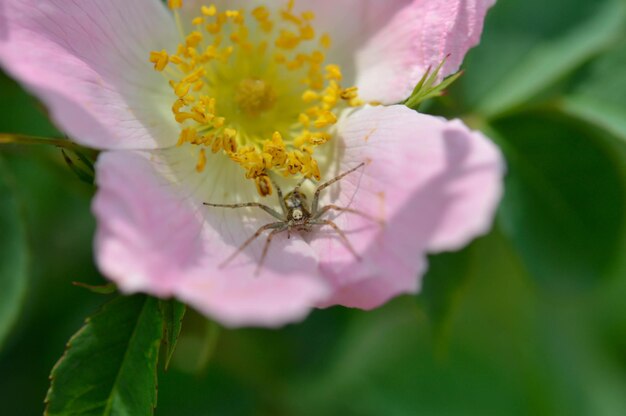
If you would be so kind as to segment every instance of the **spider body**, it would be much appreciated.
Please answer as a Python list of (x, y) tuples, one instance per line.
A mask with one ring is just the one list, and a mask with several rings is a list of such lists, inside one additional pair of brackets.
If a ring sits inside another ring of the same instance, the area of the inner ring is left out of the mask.
[(307, 197), (300, 189), (305, 179), (299, 182), (293, 190), (284, 196), (280, 187), (272, 180), (273, 185), (276, 189), (281, 211), (280, 212), (266, 205), (254, 202), (235, 204), (216, 204), (205, 202), (206, 206), (222, 208), (236, 208), (255, 207), (263, 210), (278, 220), (267, 224), (261, 227), (249, 238), (229, 257), (219, 267), (224, 267), (265, 231), (269, 231), (257, 269), (257, 275), (261, 268), (268, 251), (271, 241), (276, 234), (287, 231), (289, 239), (292, 231), (305, 232), (311, 232), (315, 226), (329, 226), (336, 232), (343, 243), (356, 258), (361, 260), (344, 233), (332, 220), (322, 218), (325, 214), (332, 210), (340, 212), (350, 212), (375, 221), (372, 217), (359, 211), (330, 204), (319, 208), (319, 198), (321, 191), (365, 165), (363, 162), (357, 166), (318, 186), (315, 191), (312, 203), (309, 205)]
[(298, 190), (294, 190), (285, 196), (283, 200), (284, 200), (287, 211), (286, 215), (289, 229), (294, 229), (298, 231), (312, 231), (309, 222), (311, 219), (311, 213), (308, 207), (308, 203), (306, 195)]

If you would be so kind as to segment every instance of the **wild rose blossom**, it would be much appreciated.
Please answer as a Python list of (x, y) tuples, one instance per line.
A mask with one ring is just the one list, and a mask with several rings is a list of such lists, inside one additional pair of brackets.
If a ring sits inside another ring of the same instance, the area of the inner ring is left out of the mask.
[[(467, 50), (478, 43), (485, 13), (495, 0), (354, 0), (302, 2), (264, 1), (169, 1), (169, 10), (158, 0), (40, 0), (4, 0), (0, 5), (0, 64), (47, 105), (56, 124), (77, 142), (103, 150), (97, 163), (97, 193), (92, 207), (98, 224), (95, 246), (96, 260), (102, 272), (126, 293), (143, 292), (162, 297), (175, 296), (228, 326), (276, 326), (303, 318), (313, 308), (335, 305), (371, 309), (400, 294), (418, 292), (428, 253), (457, 249), (488, 230), (502, 191), (503, 160), (492, 142), (459, 122), (421, 114), (400, 105), (427, 70), (447, 58), (442, 75), (456, 72)], [(348, 212), (329, 215), (345, 233), (360, 258), (356, 258), (331, 228), (275, 237), (260, 274), (254, 275), (265, 242), (262, 236), (225, 267), (219, 267), (256, 229), (274, 220), (259, 208), (225, 209), (203, 206), (204, 202), (227, 204), (257, 201), (278, 208), (270, 178), (274, 177), (287, 192), (304, 176), (308, 189), (364, 162), (366, 166), (324, 191), (322, 203), (354, 208), (380, 220), (381, 224)]]

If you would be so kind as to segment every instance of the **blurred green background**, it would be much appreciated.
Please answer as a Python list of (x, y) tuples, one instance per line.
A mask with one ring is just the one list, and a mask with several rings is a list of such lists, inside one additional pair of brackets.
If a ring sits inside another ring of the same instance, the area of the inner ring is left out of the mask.
[[(305, 322), (278, 330), (221, 330), (189, 312), (171, 370), (159, 373), (158, 415), (347, 415), (626, 415), (626, 2), (622, 0), (500, 0), (488, 16), (481, 45), (470, 53), (465, 64), (466, 73), (446, 97), (429, 104), (424, 111), (465, 119), (472, 127), (481, 129), (502, 147), (508, 161), (507, 191), (493, 231), (461, 252), (434, 256), (421, 295), (400, 297), (378, 310), (367, 312), (336, 308), (314, 312)], [(101, 285), (103, 281), (93, 265), (91, 246), (95, 224), (88, 207), (94, 190), (70, 172), (57, 149), (32, 146), (0, 145), (0, 415), (41, 415), (51, 368), (63, 352), (66, 341), (107, 298), (71, 285), (72, 280)], [(57, 135), (39, 105), (6, 76), (0, 76), (0, 131), (47, 136)]]

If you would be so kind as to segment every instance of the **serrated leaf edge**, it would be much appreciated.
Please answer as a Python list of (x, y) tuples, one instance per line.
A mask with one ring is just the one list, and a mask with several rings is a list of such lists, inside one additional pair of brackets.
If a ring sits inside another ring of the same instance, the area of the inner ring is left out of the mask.
[[(44, 411), (44, 416), (49, 416), (49, 411), (48, 407), (50, 403), (50, 396), (54, 388), (55, 373), (62, 362), (66, 359), (69, 352), (72, 347), (72, 342), (84, 332), (94, 316), (104, 312), (109, 305), (116, 300), (114, 300), (105, 304), (96, 312), (92, 315), (86, 318), (83, 325), (75, 334), (71, 336), (67, 343), (63, 354), (59, 360), (54, 365), (49, 377), (50, 385), (44, 400), (46, 407)], [(142, 316), (145, 312), (145, 309), (150, 298), (146, 297), (135, 325), (128, 343), (128, 346), (136, 335), (137, 329)], [(115, 389), (112, 389), (110, 394), (107, 397), (107, 404), (103, 413), (104, 416), (111, 416), (111, 411), (110, 406), (112, 405), (111, 398), (112, 394)], [(151, 413), (153, 414), (157, 403), (156, 398), (158, 382), (157, 377), (158, 366), (155, 366), (154, 378), (155, 380), (155, 399), (152, 405)], [(127, 348), (120, 366), (120, 370), (127, 358), (128, 348)], [(113, 384), (116, 385), (119, 377), (119, 370)], [(157, 346), (157, 358), (160, 348), (160, 339)]]

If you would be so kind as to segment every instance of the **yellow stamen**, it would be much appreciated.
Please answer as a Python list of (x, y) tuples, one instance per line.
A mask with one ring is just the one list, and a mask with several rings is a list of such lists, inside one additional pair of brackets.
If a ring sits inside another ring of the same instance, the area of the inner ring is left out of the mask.
[(169, 56), (165, 50), (163, 50), (159, 52), (151, 52), (150, 56), (150, 60), (154, 65), (155, 70), (159, 71), (160, 72), (164, 70), (169, 62)]
[(268, 176), (264, 175), (256, 178), (255, 177), (255, 182), (257, 189), (258, 193), (262, 196), (267, 196), (272, 195), (272, 189), (271, 182)]
[(206, 166), (207, 159), (205, 150), (203, 147), (201, 150), (200, 148), (198, 162), (196, 166), (196, 171), (199, 173), (203, 172)]
[(343, 90), (340, 95), (341, 99), (346, 100), (352, 100), (358, 97), (358, 88), (356, 87), (351, 87)]
[(310, 103), (319, 99), (319, 94), (314, 91), (310, 90), (306, 90), (303, 94), (302, 96), (302, 100), (306, 103)]
[(251, 14), (260, 22), (266, 21), (270, 18), (270, 13), (266, 7), (261, 6), (254, 9)]
[(181, 125), (177, 146), (197, 146), (198, 156), (195, 168), (200, 173), (206, 170), (209, 157), (225, 157), (240, 165), (246, 178), (253, 180), (260, 195), (272, 194), (270, 171), (288, 177), (294, 175), (320, 179), (319, 147), (332, 140), (339, 112), (351, 106), (362, 105), (356, 88), (341, 86), (343, 75), (339, 66), (326, 63), (325, 49), (331, 48), (331, 38), (326, 34), (318, 36), (315, 29), (315, 15), (311, 12), (295, 13), (293, 0), (277, 12), (263, 5), (248, 12), (241, 10), (219, 10), (213, 3), (200, 7), (197, 16), (191, 20), (193, 30), (185, 31), (179, 11), (183, 1), (168, 0), (168, 5), (173, 11), (182, 39), (175, 51), (152, 51), (149, 58), (155, 69), (167, 77), (175, 97), (171, 107), (173, 118)]
[(168, 0), (168, 7), (173, 10), (179, 9), (182, 8), (182, 0)]
[(215, 5), (211, 5), (209, 6), (202, 6), (201, 8), (201, 12), (204, 16), (211, 17), (216, 15), (217, 11)]
[(325, 49), (329, 49), (332, 45), (332, 42), (331, 37), (327, 34), (323, 34), (320, 39), (320, 43)]
[(325, 69), (326, 69), (327, 75), (326, 74), (327, 79), (340, 81), (342, 79), (342, 75), (340, 67), (338, 65), (330, 64), (332, 65), (327, 65)]
[(316, 128), (320, 129), (321, 128), (329, 126), (334, 124), (337, 122), (337, 118), (334, 113), (333, 113), (329, 111), (322, 111), (324, 112), (320, 113), (317, 119), (314, 124)]

